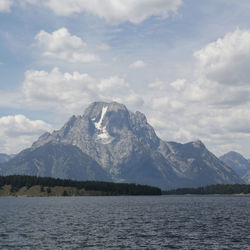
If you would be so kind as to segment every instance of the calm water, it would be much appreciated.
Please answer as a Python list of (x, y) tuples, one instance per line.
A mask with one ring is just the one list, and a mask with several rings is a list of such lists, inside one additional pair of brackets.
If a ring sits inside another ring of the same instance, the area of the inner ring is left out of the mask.
[(75, 197), (41, 198), (0, 198), (0, 249), (130, 249), (231, 249), (250, 249), (250, 197), (234, 197), (194, 196), (190, 197), (184, 196), (165, 196), (151, 197)]

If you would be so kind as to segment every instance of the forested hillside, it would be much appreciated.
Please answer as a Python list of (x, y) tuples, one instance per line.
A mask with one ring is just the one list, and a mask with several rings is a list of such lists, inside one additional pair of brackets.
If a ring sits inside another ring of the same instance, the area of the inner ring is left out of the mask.
[[(1, 194), (1, 190), (6, 190), (6, 186), (9, 186), (9, 195), (18, 195), (19, 190), (22, 189), (22, 194), (30, 196), (29, 192), (24, 192), (36, 186), (40, 186), (40, 189), (35, 191), (34, 196), (44, 196), (44, 192), (50, 195), (52, 190), (57, 187), (71, 188), (71, 195), (91, 195), (89, 194), (98, 195), (161, 195), (161, 191), (159, 188), (143, 185), (130, 184), (122, 183), (102, 182), (94, 181), (77, 181), (65, 179), (56, 179), (48, 177), (22, 176), (24, 175), (15, 175), (11, 176), (0, 176), (0, 196)], [(65, 190), (59, 189), (63, 191), (61, 195), (66, 195)], [(60, 195), (57, 191), (54, 195)]]

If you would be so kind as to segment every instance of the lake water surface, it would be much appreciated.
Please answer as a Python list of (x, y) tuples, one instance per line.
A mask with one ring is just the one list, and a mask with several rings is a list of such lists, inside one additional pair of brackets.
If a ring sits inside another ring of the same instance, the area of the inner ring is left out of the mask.
[(118, 197), (63, 197), (29, 198), (0, 198), (0, 249), (131, 249), (239, 249), (250, 249), (250, 197), (214, 196), (122, 196)]

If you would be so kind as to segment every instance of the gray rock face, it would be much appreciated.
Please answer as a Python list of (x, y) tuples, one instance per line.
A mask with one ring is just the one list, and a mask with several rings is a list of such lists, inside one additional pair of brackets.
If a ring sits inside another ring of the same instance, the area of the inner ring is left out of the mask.
[(221, 156), (220, 159), (221, 160), (236, 172), (246, 183), (250, 183), (250, 164), (249, 160), (245, 159), (242, 155), (236, 152), (232, 151), (228, 153)]
[[(178, 179), (166, 160), (162, 155), (157, 152), (160, 140), (156, 135), (152, 127), (148, 124), (145, 116), (141, 112), (131, 113), (124, 105), (116, 103), (102, 103), (97, 102), (90, 105), (85, 112), (83, 116), (73, 117), (59, 130), (55, 131), (51, 134), (46, 133), (40, 137), (38, 141), (33, 144), (32, 149), (38, 148), (49, 142), (68, 144), (76, 146), (100, 164), (111, 177), (115, 181), (122, 181), (161, 186), (165, 185), (166, 179), (162, 175), (168, 176), (169, 180), (168, 182), (170, 186)], [(161, 163), (156, 166), (156, 160)]]
[(156, 134), (154, 130), (147, 122), (145, 115), (137, 111), (135, 113), (128, 111), (124, 105), (114, 102), (110, 103), (96, 102), (90, 105), (82, 116), (72, 116), (69, 120), (60, 130), (42, 135), (32, 146), (32, 150), (36, 149), (50, 142), (51, 143), (74, 145), (97, 162), (114, 181), (125, 182), (132, 182), (158, 186), (164, 189), (191, 186), (193, 187), (219, 183), (243, 183), (242, 179), (229, 168), (206, 149), (204, 145), (200, 141), (183, 144), (162, 141)]
[(171, 162), (173, 167), (180, 175), (184, 176), (189, 180), (189, 184), (185, 186), (195, 187), (204, 186), (212, 184), (219, 184), (240, 183), (244, 183), (235, 172), (224, 163), (218, 159), (215, 155), (208, 151), (205, 146), (201, 141), (197, 141), (183, 144), (172, 142), (168, 142), (167, 144), (172, 151), (164, 156)]

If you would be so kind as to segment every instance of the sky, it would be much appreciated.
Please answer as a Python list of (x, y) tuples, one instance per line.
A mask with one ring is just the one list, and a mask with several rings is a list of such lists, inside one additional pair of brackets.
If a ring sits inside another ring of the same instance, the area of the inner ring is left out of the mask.
[(187, 0), (0, 0), (0, 153), (14, 154), (30, 146), (44, 132), (59, 129), (73, 115), (82, 115), (87, 106), (94, 101), (119, 102), (125, 104), (129, 110), (143, 112), (159, 137), (164, 140), (184, 143), (200, 139), (215, 155), (219, 156), (230, 151), (236, 151), (250, 159), (250, 0), (209, 0), (205, 1)]

